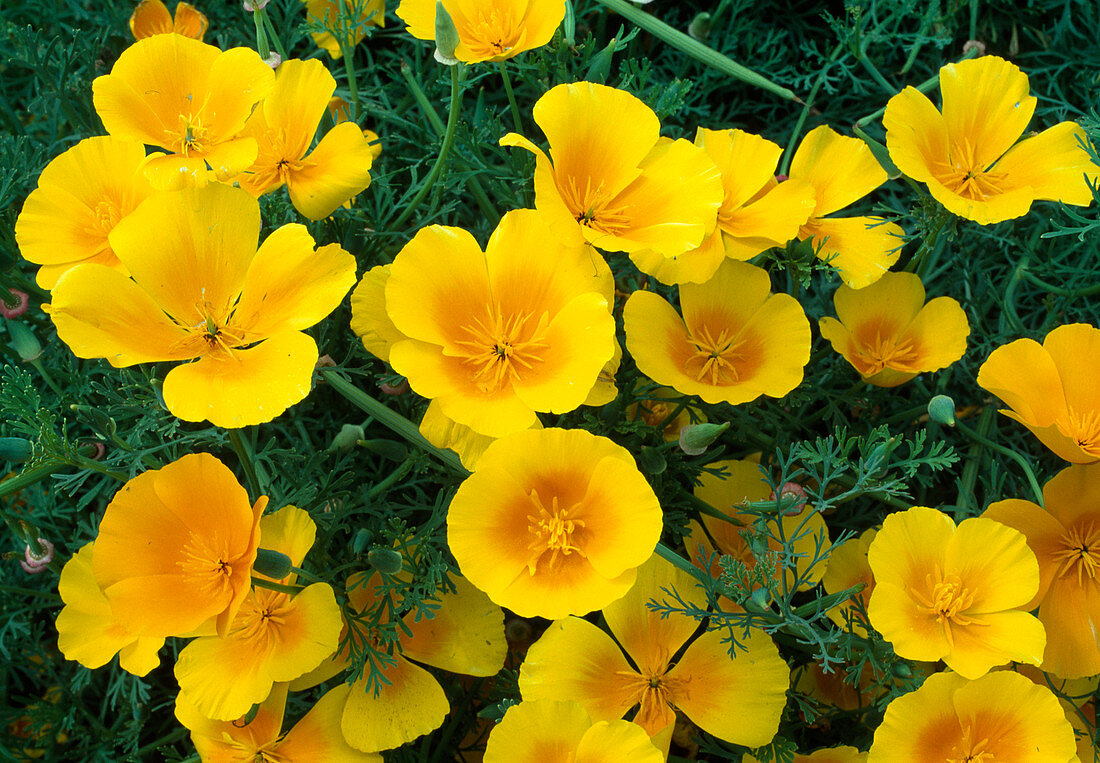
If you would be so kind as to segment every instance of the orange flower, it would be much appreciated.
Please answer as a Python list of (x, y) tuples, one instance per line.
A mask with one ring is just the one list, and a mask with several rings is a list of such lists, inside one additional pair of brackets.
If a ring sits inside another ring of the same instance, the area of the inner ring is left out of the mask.
[(188, 2), (180, 2), (176, 5), (174, 20), (162, 0), (141, 0), (130, 17), (129, 26), (134, 37), (138, 40), (157, 35), (174, 33), (201, 41), (208, 27), (208, 21), (205, 15)]
[[(475, 0), (443, 0), (442, 5), (452, 21), (459, 38), (454, 57), (460, 61), (471, 64), (486, 61), (502, 61), (548, 43), (564, 18), (565, 4), (559, 0), (494, 0), (490, 2)], [(432, 41), (436, 40), (436, 16), (437, 0), (401, 0), (395, 14), (408, 24), (408, 33), (419, 39)]]

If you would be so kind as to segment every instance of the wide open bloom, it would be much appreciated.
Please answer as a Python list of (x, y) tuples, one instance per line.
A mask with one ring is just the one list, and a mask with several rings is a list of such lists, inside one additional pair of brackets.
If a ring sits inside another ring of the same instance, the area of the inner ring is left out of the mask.
[(1100, 644), (1097, 634), (1100, 629), (1100, 465), (1075, 465), (1062, 470), (1043, 487), (1045, 509), (1029, 501), (1013, 499), (993, 503), (982, 516), (1020, 530), (1025, 535), (1029, 546), (1038, 558), (1040, 577), (1039, 589), (1027, 608), (1039, 607), (1039, 619), (1046, 628), (1047, 642), (1041, 669), (1064, 678), (1077, 678), (1100, 673)]
[(314, 241), (303, 225), (286, 225), (273, 232), (256, 251), (260, 227), (259, 204), (245, 191), (218, 184), (151, 197), (110, 232), (110, 245), (132, 277), (98, 264), (80, 265), (66, 272), (53, 291), (50, 312), (60, 337), (79, 358), (105, 357), (117, 368), (148, 362), (197, 360), (169, 370), (162, 389), (165, 403), (174, 416), (190, 421), (208, 420), (219, 426), (236, 427), (269, 421), (308, 395), (318, 351), (313, 339), (301, 331), (331, 313), (354, 283), (355, 259), (334, 243), (314, 251)]
[(666, 256), (650, 250), (632, 252), (630, 257), (637, 267), (666, 284), (705, 283), (726, 257), (746, 261), (770, 248), (781, 246), (798, 235), (799, 228), (806, 223), (816, 204), (815, 189), (803, 180), (790, 180), (779, 184), (774, 174), (782, 151), (778, 145), (762, 137), (738, 130), (713, 130), (698, 128), (694, 143), (705, 151), (721, 172), (724, 194), (714, 231), (696, 248), (674, 256)]
[(152, 638), (185, 635), (215, 617), (217, 633), (225, 634), (251, 589), (251, 567), (258, 549), (260, 517), (268, 501), (264, 495), (251, 506), (246, 492), (228, 468), (210, 454), (189, 454), (162, 468), (145, 472), (127, 482), (106, 508), (93, 549), (92, 564), (95, 580), (106, 596), (119, 623), (135, 635)]
[(21, 253), (28, 261), (41, 265), (35, 279), (42, 288), (51, 289), (63, 273), (78, 263), (97, 263), (126, 272), (111, 247), (108, 236), (115, 226), (152, 193), (153, 189), (143, 172), (147, 161), (145, 148), (140, 142), (105, 136), (85, 139), (51, 161), (40, 175), (36, 189), (29, 194), (15, 224), (15, 237)]
[(655, 555), (638, 570), (637, 582), (624, 597), (604, 608), (603, 613), (614, 638), (587, 621), (576, 617), (555, 621), (529, 650), (520, 671), (519, 685), (524, 700), (571, 699), (580, 703), (595, 720), (618, 720), (636, 706), (640, 706), (633, 721), (644, 728), (662, 749), (667, 750), (677, 709), (703, 730), (728, 742), (753, 747), (767, 745), (775, 735), (786, 699), (789, 670), (769, 636), (755, 629), (745, 638), (738, 632), (739, 647), (731, 659), (723, 630), (707, 631), (692, 641), (674, 665), (671, 661), (697, 629), (699, 621), (681, 614), (670, 614), (667, 618), (647, 607), (649, 600), (680, 606), (665, 590), (673, 590), (690, 606), (706, 609), (706, 597), (691, 576)]
[(933, 674), (915, 691), (898, 697), (887, 706), (882, 724), (877, 727), (867, 763), (943, 763), (949, 761), (1036, 763), (1070, 763), (1077, 760), (1074, 732), (1055, 696), (1049, 689), (1036, 685), (1022, 675), (1007, 671), (997, 671), (972, 681), (956, 673)]
[(270, 93), (276, 79), (272, 70), (252, 49), (236, 48), (223, 52), (217, 48), (177, 34), (162, 34), (140, 40), (123, 52), (109, 74), (98, 77), (93, 83), (93, 103), (109, 135), (164, 148), (170, 154), (151, 158), (145, 171), (155, 187), (169, 189), (206, 184), (208, 167), (220, 181), (233, 178), (254, 163), (258, 154), (256, 140), (239, 136), (256, 104)]
[[(565, 3), (555, 0), (444, 0), (443, 6), (452, 20), (459, 37), (459, 42), (454, 52), (454, 58), (469, 64), (488, 61), (501, 61), (547, 44), (564, 18)], [(435, 17), (437, 0), (402, 0), (395, 13), (408, 25), (407, 31), (415, 38), (432, 41), (436, 39)]]
[(1035, 110), (1037, 99), (1029, 94), (1028, 77), (1013, 64), (993, 55), (946, 65), (940, 69), (939, 82), (943, 101), (942, 115), (925, 95), (911, 86), (889, 100), (884, 116), (887, 148), (898, 169), (915, 180), (926, 183), (932, 196), (952, 213), (985, 225), (1025, 215), (1035, 200), (1054, 200), (1086, 207), (1093, 200), (1085, 176), (1095, 183), (1100, 173), (1080, 144), (1085, 138), (1084, 129), (1072, 122), (1062, 122), (1035, 136), (1020, 140)]
[(201, 41), (209, 25), (207, 17), (188, 2), (177, 2), (174, 17), (161, 0), (140, 0), (129, 20), (129, 26), (134, 38), (138, 40), (157, 35), (174, 33)]
[(660, 123), (653, 111), (635, 96), (614, 88), (587, 82), (558, 85), (542, 96), (534, 106), (534, 119), (546, 136), (550, 149), (550, 156), (519, 134), (509, 133), (499, 140), (501, 145), (523, 147), (536, 155), (534, 181), (537, 210), (547, 217), (556, 236), (565, 240), (582, 239), (604, 250), (631, 252), (647, 249), (665, 256), (676, 256), (699, 245), (713, 231), (723, 195), (720, 171), (704, 151), (685, 140), (668, 141), (659, 138)]
[(257, 160), (239, 180), (241, 186), (257, 197), (286, 184), (293, 204), (300, 213), (312, 220), (322, 219), (369, 186), (373, 152), (361, 129), (354, 122), (343, 122), (333, 127), (310, 153), (310, 146), (337, 83), (319, 60), (300, 61), (296, 59), (283, 62), (278, 68), (273, 92), (256, 108), (242, 135), (256, 138), (258, 146)]
[(810, 241), (818, 256), (836, 269), (846, 285), (857, 290), (874, 283), (899, 259), (904, 231), (895, 224), (878, 217), (825, 217), (864, 197), (887, 180), (887, 175), (863, 141), (839, 135), (826, 125), (814, 129), (803, 138), (791, 161), (790, 178), (806, 181), (814, 187), (817, 197), (812, 216), (799, 232), (798, 239)]
[(772, 294), (768, 272), (747, 263), (728, 260), (721, 265), (712, 279), (704, 284), (683, 284), (679, 290), (683, 319), (666, 300), (652, 292), (636, 291), (628, 299), (624, 311), (627, 350), (645, 375), (682, 393), (699, 396), (708, 403), (727, 402), (734, 405), (750, 402), (760, 396), (783, 397), (801, 383), (810, 350), (810, 326), (799, 303), (788, 294)]
[(946, 514), (932, 508), (916, 507), (887, 517), (869, 548), (868, 559), (876, 584), (867, 607), (871, 625), (893, 644), (896, 654), (907, 659), (926, 661), (944, 660), (953, 671), (974, 680), (993, 668), (1011, 661), (1040, 664), (1046, 641), (1043, 626), (1036, 617), (1022, 610), (1033, 598), (1039, 586), (1039, 566), (1022, 533), (989, 519), (975, 518), (965, 520), (957, 526)]
[(970, 331), (966, 315), (957, 301), (950, 297), (938, 297), (925, 304), (925, 290), (919, 277), (912, 273), (890, 272), (871, 285), (857, 290), (842, 284), (836, 292), (833, 299), (839, 320), (829, 317), (820, 318), (819, 325), (821, 334), (860, 374), (866, 383), (881, 387), (894, 387), (912, 379), (919, 374), (943, 369), (963, 356)]
[(1009, 408), (999, 411), (1024, 425), (1047, 447), (1060, 457), (1073, 463), (1086, 464), (1100, 460), (1100, 388), (1095, 383), (1095, 359), (1100, 356), (1100, 330), (1087, 324), (1071, 324), (1054, 328), (1040, 344), (1031, 339), (1020, 339), (994, 350), (979, 370), (977, 381), (979, 386), (1001, 399)]
[[(327, 31), (309, 33), (315, 44), (325, 50), (334, 59), (340, 59), (343, 54), (339, 43), (331, 30), (347, 36), (347, 42), (352, 50), (365, 37), (368, 26), (385, 27), (385, 0), (304, 0), (308, 23), (323, 25)], [(341, 17), (340, 2), (343, 2), (343, 21)], [(355, 8), (359, 8), (359, 14), (355, 14)]]
[(633, 583), (637, 568), (652, 554), (661, 533), (662, 513), (656, 497), (627, 450), (605, 438), (580, 430), (545, 429), (520, 432), (492, 443), (481, 457), (473, 474), (462, 483), (452, 500), (447, 517), (448, 543), (465, 577), (498, 604), (526, 617), (556, 618), (591, 612), (624, 595)]

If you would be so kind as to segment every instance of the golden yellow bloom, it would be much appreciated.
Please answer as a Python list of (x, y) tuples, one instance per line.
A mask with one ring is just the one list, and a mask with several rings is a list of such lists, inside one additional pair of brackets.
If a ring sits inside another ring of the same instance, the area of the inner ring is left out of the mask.
[(50, 162), (40, 175), (36, 189), (29, 194), (15, 225), (16, 241), (24, 258), (40, 266), (35, 280), (44, 288), (51, 289), (63, 273), (76, 264), (97, 263), (126, 272), (111, 247), (107, 236), (118, 222), (131, 212), (154, 191), (145, 176), (146, 154), (141, 142), (106, 136), (85, 139)]
[(123, 52), (109, 74), (98, 77), (93, 83), (94, 106), (109, 135), (164, 148), (170, 155), (150, 158), (145, 172), (155, 187), (169, 189), (206, 184), (208, 166), (218, 180), (229, 180), (253, 164), (257, 156), (256, 140), (239, 136), (256, 104), (270, 93), (275, 79), (272, 69), (252, 50), (240, 47), (226, 51), (177, 34), (163, 34), (140, 40)]
[[(444, 0), (443, 6), (453, 22), (460, 39), (453, 56), (459, 60), (469, 64), (487, 61), (502, 61), (518, 54), (547, 44), (564, 18), (565, 3), (553, 0)], [(407, 25), (409, 34), (418, 39), (434, 41), (436, 37), (435, 26), (436, 0), (401, 0), (396, 13)]]
[(938, 297), (925, 304), (925, 290), (919, 277), (912, 273), (890, 272), (871, 285), (857, 290), (843, 284), (833, 296), (839, 320), (826, 316), (819, 321), (820, 333), (860, 374), (866, 383), (881, 387), (894, 387), (912, 379), (919, 374), (943, 369), (963, 356), (970, 331), (966, 315), (957, 301), (950, 297)]
[(1073, 730), (1054, 694), (1023, 676), (1007, 671), (997, 671), (972, 681), (952, 672), (931, 675), (918, 690), (894, 699), (887, 707), (883, 721), (876, 731), (866, 763), (943, 763), (949, 761), (1036, 763), (1071, 763), (1077, 760)]
[(1046, 642), (1043, 626), (1036, 617), (1022, 610), (1033, 598), (1039, 586), (1039, 566), (1022, 533), (992, 520), (972, 517), (957, 525), (946, 514), (931, 508), (917, 507), (887, 517), (869, 549), (868, 558), (876, 583), (867, 607), (871, 625), (893, 644), (896, 654), (907, 659), (926, 661), (944, 660), (951, 669), (965, 678), (978, 679), (992, 668), (1013, 661), (1040, 664)]
[(1093, 198), (1085, 179), (1097, 182), (1100, 171), (1079, 143), (1085, 140), (1084, 130), (1073, 122), (1063, 122), (1025, 140), (1020, 140), (1035, 110), (1036, 98), (1030, 95), (1028, 77), (1013, 64), (993, 55), (946, 65), (940, 69), (939, 82), (943, 101), (942, 115), (925, 95), (910, 86), (889, 101), (884, 115), (887, 148), (898, 169), (915, 180), (926, 183), (932, 196), (952, 213), (985, 225), (1025, 215), (1035, 200), (1051, 200), (1087, 207)]
[(127, 482), (107, 506), (93, 550), (92, 564), (95, 580), (106, 596), (119, 623), (134, 635), (152, 638), (187, 634), (214, 617), (218, 633), (225, 634), (250, 590), (251, 567), (260, 541), (259, 522), (268, 498), (260, 497), (253, 506), (231, 471), (212, 455), (189, 454), (162, 468), (145, 472)]
[(857, 289), (873, 284), (899, 259), (904, 231), (895, 224), (878, 217), (825, 217), (863, 198), (889, 178), (862, 140), (841, 136), (825, 125), (814, 129), (804, 137), (794, 155), (790, 168), (790, 178), (807, 181), (815, 188), (816, 205), (808, 222), (800, 229), (798, 239), (810, 241), (818, 256), (836, 269), (847, 286)]
[(624, 310), (627, 349), (641, 372), (655, 381), (688, 395), (696, 395), (709, 403), (727, 402), (735, 405), (749, 402), (762, 395), (781, 397), (793, 390), (802, 380), (810, 349), (810, 326), (797, 300), (786, 294), (772, 294), (770, 278), (765, 271), (747, 263), (726, 260), (706, 284), (685, 284), (679, 288), (683, 319), (668, 302), (653, 292), (637, 291), (630, 296)]
[[(793, 763), (866, 763), (868, 754), (850, 746), (839, 746), (831, 748), (821, 749), (808, 754), (794, 754)], [(747, 753), (742, 759), (742, 763), (760, 763), (759, 759)]]
[(465, 577), (498, 604), (523, 616), (560, 617), (591, 612), (624, 595), (634, 581), (636, 568), (652, 554), (661, 533), (662, 512), (652, 489), (638, 470), (630, 453), (609, 440), (581, 430), (545, 429), (520, 432), (492, 443), (481, 457), (473, 474), (461, 484), (450, 505), (447, 521), (449, 546)]
[(1087, 324), (1071, 324), (1054, 328), (1040, 344), (1030, 339), (1020, 339), (994, 350), (979, 370), (977, 381), (979, 386), (1001, 399), (1009, 407), (1000, 412), (1023, 424), (1047, 447), (1066, 461), (1083, 464), (1100, 461), (1100, 388), (1095, 383), (1095, 358), (1100, 357), (1100, 330)]
[(622, 90), (587, 82), (558, 85), (542, 96), (534, 106), (534, 119), (549, 140), (550, 156), (519, 134), (509, 133), (500, 140), (500, 145), (523, 147), (536, 155), (534, 181), (537, 210), (548, 218), (555, 235), (564, 240), (582, 239), (604, 250), (631, 252), (648, 249), (665, 256), (676, 256), (699, 245), (713, 231), (723, 195), (720, 171), (704, 151), (685, 140), (668, 141), (659, 138), (660, 123), (652, 110), (636, 97)]
[(169, 12), (162, 0), (141, 0), (130, 17), (129, 26), (134, 38), (138, 40), (157, 35), (174, 33), (201, 41), (209, 25), (207, 17), (188, 2), (177, 2), (174, 18)]
[(315, 251), (313, 240), (303, 225), (286, 225), (273, 232), (257, 251), (260, 222), (258, 202), (244, 191), (215, 183), (202, 188), (152, 196), (110, 233), (110, 245), (132, 278), (101, 265), (80, 265), (67, 272), (55, 287), (50, 312), (60, 337), (81, 358), (105, 357), (116, 367), (159, 361), (198, 360), (170, 369), (162, 386), (165, 403), (172, 414), (189, 421), (208, 420), (219, 426), (238, 427), (271, 420), (307, 395), (318, 353), (314, 340), (302, 331), (331, 313), (354, 282), (355, 259), (334, 243)]
[(837, 593), (851, 587), (862, 584), (864, 588), (854, 595), (850, 601), (838, 605), (828, 611), (828, 617), (842, 629), (848, 629), (851, 623), (851, 631), (862, 637), (867, 637), (866, 628), (858, 623), (859, 619), (856, 615), (858, 601), (864, 613), (875, 585), (875, 579), (868, 562), (867, 556), (870, 545), (877, 533), (876, 529), (868, 529), (858, 536), (832, 547), (829, 553), (826, 571), (822, 579), (822, 584), (828, 594)]
[[(365, 36), (368, 26), (385, 27), (385, 0), (343, 0), (344, 19), (342, 23), (340, 17), (339, 0), (304, 0), (308, 23), (318, 23), (330, 30), (341, 32), (341, 23), (345, 25), (351, 49), (360, 43)], [(311, 36), (317, 46), (323, 48), (334, 59), (340, 59), (343, 54), (339, 43), (331, 31), (311, 32)], [(359, 8), (359, 13), (355, 16), (355, 8)]]

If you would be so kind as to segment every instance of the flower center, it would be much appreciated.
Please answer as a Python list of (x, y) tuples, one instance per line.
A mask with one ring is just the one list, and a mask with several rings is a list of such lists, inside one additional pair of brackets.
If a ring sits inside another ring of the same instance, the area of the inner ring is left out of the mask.
[(989, 745), (989, 738), (984, 738), (972, 744), (971, 740), (972, 730), (968, 725), (964, 731), (962, 740), (953, 747), (950, 757), (946, 759), (945, 763), (992, 763), (995, 759), (994, 753), (984, 749)]
[(469, 40), (471, 48), (482, 54), (487, 53), (494, 57), (501, 56), (509, 52), (515, 45), (517, 35), (514, 15), (510, 10), (493, 7), (485, 8), (478, 8), (476, 17), (466, 30), (468, 34), (460, 35), (462, 39)]
[(936, 177), (945, 187), (963, 197), (974, 200), (983, 200), (992, 196), (1002, 195), (1005, 191), (1003, 185), (1005, 173), (993, 170), (993, 165), (982, 167), (976, 164), (974, 148), (966, 139), (951, 147), (950, 164), (942, 167)]
[(926, 586), (924, 590), (914, 588), (911, 593), (918, 605), (918, 611), (931, 616), (944, 625), (944, 632), (949, 644), (953, 649), (952, 625), (963, 627), (987, 624), (964, 614), (974, 604), (975, 594), (965, 587), (958, 575), (944, 575), (938, 564), (934, 573), (926, 576)]
[(576, 504), (568, 508), (561, 508), (557, 495), (552, 498), (550, 508), (546, 507), (536, 490), (532, 489), (528, 497), (535, 511), (527, 516), (528, 528), (532, 538), (528, 545), (530, 556), (527, 566), (530, 574), (535, 575), (539, 563), (546, 553), (550, 552), (550, 560), (545, 569), (550, 571), (554, 569), (560, 557), (576, 553), (582, 558), (586, 558), (586, 554), (576, 542), (574, 534), (583, 531), (586, 524), (584, 520), (576, 518), (582, 505)]
[(708, 383), (717, 386), (738, 382), (744, 370), (744, 362), (747, 356), (741, 351), (743, 343), (738, 335), (727, 329), (722, 329), (715, 338), (709, 328), (704, 326), (689, 334), (688, 341), (694, 349), (685, 362), (685, 371), (689, 374), (694, 373), (696, 381), (704, 381), (704, 377), (709, 377)]
[(280, 631), (285, 624), (290, 602), (289, 594), (274, 591), (259, 589), (252, 592), (247, 596), (234, 622), (234, 628), (230, 635), (234, 638), (249, 642), (257, 652), (268, 650), (279, 641)]
[(230, 578), (232, 574), (232, 559), (227, 544), (216, 534), (212, 537), (192, 533), (183, 550), (184, 559), (177, 563), (184, 575), (191, 579), (193, 584), (212, 598), (219, 598), (230, 590)]
[(1100, 411), (1090, 410), (1079, 412), (1071, 407), (1069, 411), (1068, 430), (1065, 434), (1074, 439), (1083, 450), (1091, 455), (1100, 456)]
[(868, 366), (862, 373), (869, 376), (879, 372), (888, 367), (897, 370), (912, 370), (917, 360), (917, 350), (912, 341), (898, 336), (897, 332), (879, 327), (873, 335), (866, 335), (859, 338), (856, 354)]
[(577, 177), (570, 176), (559, 179), (558, 190), (566, 206), (580, 225), (600, 233), (616, 235), (630, 228), (630, 217), (625, 207), (614, 204), (614, 199), (609, 192), (605, 191), (603, 181), (594, 187), (591, 176), (584, 178), (584, 186), (582, 190)]
[(192, 154), (202, 154), (205, 149), (204, 142), (208, 139), (207, 130), (202, 125), (199, 116), (179, 114), (179, 133), (174, 137), (179, 146), (178, 152), (186, 157)]
[(1076, 574), (1078, 585), (1083, 585), (1087, 577), (1090, 582), (1096, 580), (1100, 571), (1100, 532), (1092, 521), (1088, 521), (1068, 529), (1059, 540), (1058, 550), (1054, 552), (1053, 557), (1059, 565), (1056, 575), (1060, 578), (1072, 573)]
[(549, 319), (545, 312), (536, 323), (531, 313), (504, 316), (498, 306), (483, 320), (479, 318), (461, 329), (471, 338), (456, 342), (463, 363), (472, 369), (472, 379), (480, 391), (487, 393), (496, 392), (504, 386), (519, 380), (523, 372), (532, 370), (541, 361), (540, 352), (550, 346), (544, 341)]

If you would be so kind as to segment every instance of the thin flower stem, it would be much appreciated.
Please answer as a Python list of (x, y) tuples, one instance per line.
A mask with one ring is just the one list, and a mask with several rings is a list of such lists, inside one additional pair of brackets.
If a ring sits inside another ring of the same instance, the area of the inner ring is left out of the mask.
[(153, 742), (138, 749), (133, 756), (135, 760), (142, 760), (145, 756), (154, 752), (159, 748), (166, 745), (171, 744), (181, 739), (189, 733), (189, 729), (182, 727), (172, 731)]
[(1031, 466), (1023, 456), (1015, 451), (992, 441), (960, 421), (956, 421), (955, 428), (974, 441), (980, 443), (986, 447), (1011, 458), (1019, 464), (1036, 498), (1036, 502), (1040, 507), (1044, 507), (1043, 494)]
[(787, 175), (796, 143), (801, 135), (803, 127), (818, 93), (824, 82), (826, 74), (831, 66), (837, 59), (845, 47), (843, 43), (839, 43), (834, 48), (829, 58), (814, 84), (805, 102), (793, 129), (777, 173), (783, 175)]
[(250, 492), (254, 500), (263, 494), (252, 459), (252, 454), (241, 438), (239, 429), (228, 429), (228, 435), (231, 445), (244, 469)]
[(257, 51), (261, 59), (267, 59), (270, 54), (270, 49), (265, 28), (264, 29), (262, 14), (266, 13), (265, 9), (256, 8), (253, 12), (253, 17), (255, 28), (257, 43)]
[(941, 208), (931, 230), (918, 249), (906, 264), (904, 271), (922, 275), (925, 270), (925, 261), (929, 254), (935, 246), (942, 231), (953, 215), (948, 210)]
[(499, 61), (498, 65), (509, 103), (515, 131), (518, 133), (523, 133), (521, 114), (513, 90), (507, 70), (505, 61)]
[(311, 582), (312, 583), (326, 583), (327, 581), (307, 571), (297, 567), (291, 566), (290, 571), (298, 577)]
[(275, 29), (270, 17), (267, 13), (265, 8), (259, 10), (256, 12), (262, 14), (262, 20), (270, 41), (273, 45), (281, 60), (287, 60), (287, 54), (279, 35)]
[(1033, 275), (1025, 267), (1020, 270), (1021, 277), (1041, 289), (1050, 293), (1060, 296), (1074, 298), (1088, 296), (1094, 296), (1100, 293), (1100, 284), (1076, 289), (1068, 289), (1050, 284)]
[(304, 586), (292, 585), (287, 585), (274, 582), (266, 579), (253, 576), (251, 580), (253, 586), (290, 594), (296, 594), (304, 590)]

